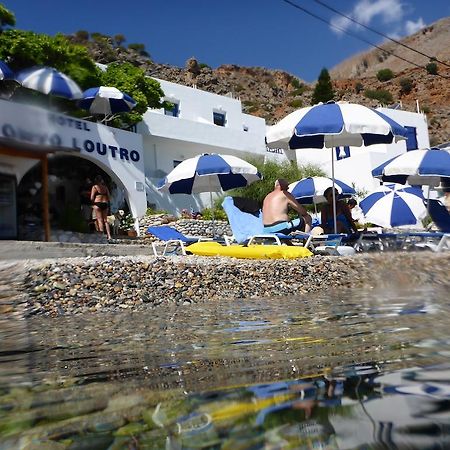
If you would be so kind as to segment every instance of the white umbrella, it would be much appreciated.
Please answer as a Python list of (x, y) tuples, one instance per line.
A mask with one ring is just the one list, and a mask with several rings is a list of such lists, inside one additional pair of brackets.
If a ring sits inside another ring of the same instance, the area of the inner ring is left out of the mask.
[(88, 89), (83, 92), (83, 98), (78, 103), (81, 108), (87, 110), (92, 114), (112, 115), (118, 113), (131, 111), (136, 106), (136, 102), (132, 97), (116, 88), (107, 86), (101, 86)]
[[(209, 154), (202, 154), (183, 161), (176, 167), (163, 179), (159, 183), (158, 189), (164, 192), (168, 192), (172, 194), (182, 193), (187, 194), (206, 192), (210, 193), (211, 208), (213, 209), (212, 192), (224, 191), (235, 188), (246, 186), (261, 179), (261, 175), (258, 171), (256, 167), (237, 157), (229, 155)], [(214, 216), (213, 218), (213, 228), (214, 226)]]
[(24, 87), (30, 89), (38, 91), (45, 94), (49, 94), (70, 99), (78, 99), (82, 97), (82, 91), (75, 81), (66, 75), (51, 67), (37, 66), (22, 70), (16, 74), (16, 81)]
[(0, 60), (0, 80), (4, 80), (11, 79), (14, 77), (14, 73), (13, 72), (6, 63)]
[(450, 181), (450, 151), (436, 148), (430, 149), (422, 149), (409, 151), (389, 160), (372, 170), (372, 175), (385, 181), (389, 181), (403, 184), (437, 186), (441, 183), (441, 178), (448, 178)]
[(288, 190), (300, 203), (309, 204), (315, 204), (322, 203), (327, 201), (324, 195), (326, 189), (334, 185), (337, 190), (340, 197), (341, 198), (351, 197), (356, 194), (355, 189), (343, 182), (339, 180), (326, 177), (318, 177), (307, 177), (295, 182), (289, 184)]
[(383, 227), (395, 227), (407, 225), (414, 226), (421, 225), (421, 220), (426, 216), (427, 212), (424, 202), (424, 197), (420, 188), (395, 184), (388, 184), (382, 186), (378, 189), (367, 196), (360, 202), (360, 206), (364, 214), (367, 221)]
[[(321, 104), (300, 109), (288, 115), (277, 124), (269, 128), (266, 135), (266, 140), (269, 147), (279, 147), (287, 149), (315, 148), (319, 149), (343, 146), (367, 146), (371, 145), (396, 142), (401, 139), (406, 139), (407, 130), (396, 122), (380, 112), (362, 105), (347, 103), (338, 103), (330, 102), (325, 104)], [(336, 233), (336, 215), (334, 193), (333, 189), (334, 225)], [(332, 155), (332, 178), (334, 181), (334, 160)]]

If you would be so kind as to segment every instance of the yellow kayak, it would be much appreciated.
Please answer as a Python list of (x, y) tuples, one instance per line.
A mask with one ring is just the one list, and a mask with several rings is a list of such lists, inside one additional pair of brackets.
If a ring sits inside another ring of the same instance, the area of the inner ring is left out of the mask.
[(226, 256), (240, 258), (263, 259), (292, 259), (313, 256), (313, 253), (306, 248), (298, 246), (274, 245), (253, 245), (249, 246), (235, 245), (226, 246), (222, 245), (217, 242), (198, 242), (188, 246), (186, 250), (196, 255), (207, 256)]

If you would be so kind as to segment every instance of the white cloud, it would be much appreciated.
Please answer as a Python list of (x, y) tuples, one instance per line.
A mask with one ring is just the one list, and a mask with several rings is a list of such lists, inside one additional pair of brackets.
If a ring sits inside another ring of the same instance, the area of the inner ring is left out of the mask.
[(421, 16), (416, 22), (410, 20), (406, 21), (405, 27), (405, 31), (406, 35), (410, 35), (413, 34), (426, 26), (425, 22), (423, 20)]
[[(393, 23), (401, 21), (403, 19), (405, 12), (401, 0), (359, 0), (355, 5), (352, 11), (346, 15), (365, 25), (369, 25), (373, 18), (378, 16), (384, 23)], [(332, 25), (337, 27), (343, 30), (347, 30), (351, 27), (357, 27), (357, 25), (342, 16), (339, 16), (331, 20)], [(340, 34), (343, 32), (332, 28), (333, 31)]]

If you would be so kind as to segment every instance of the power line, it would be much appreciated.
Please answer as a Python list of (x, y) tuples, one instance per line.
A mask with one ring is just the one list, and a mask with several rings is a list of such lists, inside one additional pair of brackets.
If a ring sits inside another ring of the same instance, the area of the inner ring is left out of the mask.
[[(338, 30), (373, 47), (378, 49), (419, 68), (426, 70), (426, 67), (415, 63), (404, 58), (371, 42), (342, 28), (337, 26), (333, 24), (327, 20), (289, 0), (281, 0), (293, 7), (300, 10), (305, 13), (325, 23), (329, 26)], [(438, 73), (435, 75), (445, 79), (450, 79), (450, 77)]]
[(324, 7), (343, 17), (368, 30), (393, 42), (408, 49), (421, 55), (437, 62), (450, 68), (450, 65), (444, 62), (439, 60), (435, 56), (430, 56), (399, 41), (384, 34), (372, 28), (361, 23), (355, 19), (339, 11), (323, 2), (319, 0), (312, 0)]

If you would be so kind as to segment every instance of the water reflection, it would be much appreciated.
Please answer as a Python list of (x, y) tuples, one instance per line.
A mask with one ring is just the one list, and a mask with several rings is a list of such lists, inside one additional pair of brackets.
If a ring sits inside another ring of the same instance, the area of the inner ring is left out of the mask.
[(449, 308), (446, 290), (432, 287), (412, 287), (408, 290), (385, 291), (382, 296), (372, 291), (334, 291), (325, 295), (279, 299), (259, 299), (243, 302), (215, 302), (180, 308), (160, 308), (143, 313), (99, 314), (82, 317), (35, 318), (15, 322), (0, 319), (2, 347), (0, 353), (0, 449), (24, 448), (31, 443), (39, 448), (95, 449), (194, 448), (223, 449), (341, 448), (448, 448), (450, 444), (450, 356)]

